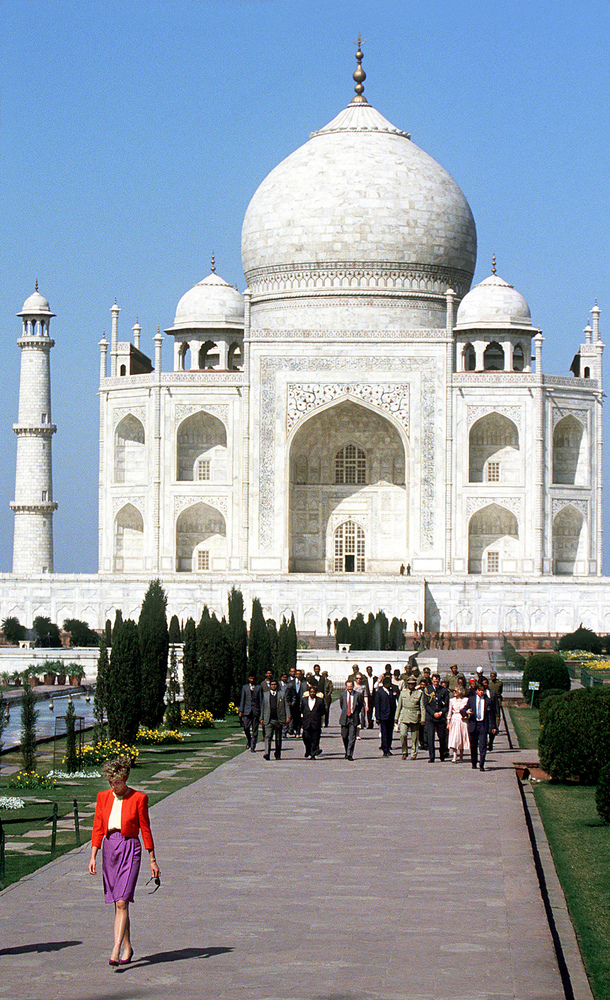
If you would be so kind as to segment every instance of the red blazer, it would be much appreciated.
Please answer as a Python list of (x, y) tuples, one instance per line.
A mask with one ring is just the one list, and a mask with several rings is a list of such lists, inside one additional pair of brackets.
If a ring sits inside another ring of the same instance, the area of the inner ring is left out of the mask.
[[(128, 838), (138, 838), (141, 831), (145, 849), (154, 851), (154, 844), (151, 832), (148, 811), (148, 798), (145, 794), (131, 788), (122, 801), (121, 824), (121, 834)], [(114, 799), (112, 788), (98, 793), (92, 833), (92, 845), (100, 849), (104, 837), (108, 832), (108, 823)]]

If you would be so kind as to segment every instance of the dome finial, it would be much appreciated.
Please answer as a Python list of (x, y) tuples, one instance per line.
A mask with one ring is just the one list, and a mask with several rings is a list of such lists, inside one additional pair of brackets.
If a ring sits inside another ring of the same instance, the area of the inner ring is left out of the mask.
[(211, 262), (211, 273), (215, 273), (216, 272), (215, 259), (214, 251), (212, 251)]
[(38, 281), (36, 278), (35, 285), (35, 291), (38, 292)]
[(363, 83), (366, 78), (366, 74), (362, 67), (363, 53), (361, 49), (362, 41), (360, 32), (357, 41), (353, 43), (357, 45), (357, 51), (355, 55), (358, 63), (357, 69), (353, 72), (353, 78), (356, 84), (354, 88), (356, 96), (352, 100), (351, 104), (368, 104), (367, 100), (363, 95), (364, 88)]
[(496, 257), (495, 252), (492, 256), (492, 274), (496, 276)]

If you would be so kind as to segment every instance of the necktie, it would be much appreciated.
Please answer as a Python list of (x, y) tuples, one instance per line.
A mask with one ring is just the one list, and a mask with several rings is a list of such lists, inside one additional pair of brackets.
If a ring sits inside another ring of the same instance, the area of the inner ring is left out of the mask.
[(348, 718), (352, 714), (352, 710), (351, 693), (348, 693), (348, 697), (347, 714)]

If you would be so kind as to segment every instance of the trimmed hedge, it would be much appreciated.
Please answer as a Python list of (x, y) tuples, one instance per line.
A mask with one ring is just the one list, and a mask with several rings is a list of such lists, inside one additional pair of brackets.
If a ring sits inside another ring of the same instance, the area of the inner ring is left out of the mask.
[(610, 759), (610, 688), (586, 688), (572, 691), (560, 697), (552, 699), (548, 707), (545, 722), (540, 734), (538, 744), (541, 765), (555, 780), (564, 781), (569, 778), (576, 780), (581, 784), (594, 784), (598, 782), (601, 770)]
[(558, 650), (571, 650), (588, 651), (597, 655), (601, 654), (603, 649), (603, 639), (591, 630), (583, 627), (580, 627), (572, 633), (562, 636), (557, 645)]
[(540, 695), (539, 702), (540, 706), (539, 717), (540, 725), (545, 726), (550, 707), (554, 702), (554, 698), (561, 697), (567, 693), (560, 689), (549, 688), (543, 691)]
[(537, 653), (527, 659), (524, 670), (521, 687), (524, 697), (529, 699), (531, 695), (529, 688), (529, 681), (540, 681), (540, 687), (534, 694), (533, 705), (538, 708), (541, 692), (550, 689), (556, 689), (562, 691), (570, 691), (571, 682), (568, 670), (562, 657), (555, 653)]

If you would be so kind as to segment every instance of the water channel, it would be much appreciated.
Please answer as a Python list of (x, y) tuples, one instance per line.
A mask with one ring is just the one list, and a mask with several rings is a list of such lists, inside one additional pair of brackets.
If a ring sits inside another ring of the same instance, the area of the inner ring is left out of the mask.
[[(36, 731), (38, 740), (53, 737), (57, 731), (58, 735), (65, 735), (65, 725), (63, 721), (69, 704), (69, 691), (50, 698), (36, 700), (36, 710), (38, 714)], [(21, 741), (21, 701), (11, 701), (9, 721), (2, 735), (3, 751), (20, 746)], [(86, 729), (93, 725), (95, 721), (93, 714), (93, 697), (87, 702), (85, 693), (72, 693), (72, 702), (74, 706), (76, 717), (81, 717), (85, 720), (83, 724)]]

